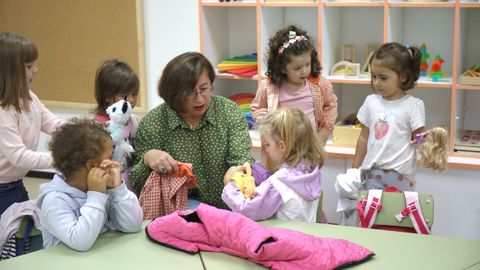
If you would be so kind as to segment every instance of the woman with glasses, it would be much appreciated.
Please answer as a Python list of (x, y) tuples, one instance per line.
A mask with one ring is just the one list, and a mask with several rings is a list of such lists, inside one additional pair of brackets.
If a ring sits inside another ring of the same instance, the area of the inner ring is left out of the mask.
[(165, 102), (152, 110), (145, 116), (138, 126), (134, 166), (130, 173), (130, 178), (135, 189), (139, 194), (152, 170), (160, 173), (169, 174), (178, 172), (176, 161), (193, 164), (193, 172), (198, 184), (198, 189), (189, 190), (189, 209), (193, 208), (201, 202), (223, 208), (227, 208), (221, 198), (223, 187), (223, 176), (230, 166), (239, 165), (251, 160), (250, 153), (251, 142), (248, 132), (248, 125), (241, 110), (235, 103), (224, 97), (213, 95), (213, 82), (215, 78), (215, 72), (210, 62), (202, 54), (194, 52), (187, 52), (176, 57), (167, 64), (159, 81), (158, 90), (159, 95)]

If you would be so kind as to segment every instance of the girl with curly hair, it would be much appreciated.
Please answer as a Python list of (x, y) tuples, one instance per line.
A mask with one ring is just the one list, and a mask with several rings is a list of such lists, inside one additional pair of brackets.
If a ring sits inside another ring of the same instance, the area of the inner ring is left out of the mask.
[(318, 53), (312, 39), (305, 31), (294, 25), (290, 25), (280, 30), (269, 40), (267, 78), (262, 81), (251, 104), (252, 116), (256, 121), (279, 108), (297, 108), (303, 111), (309, 119), (314, 130), (318, 132), (321, 143), (325, 144), (333, 128), (337, 115), (337, 107), (336, 98), (331, 85), (321, 74), (321, 65), (318, 59)]
[(60, 173), (55, 175), (52, 181), (41, 185), (37, 204), (41, 211), (41, 217), (43, 245), (47, 248), (63, 243), (73, 249), (80, 251), (89, 250), (100, 234), (110, 229), (126, 232), (136, 232), (140, 230), (143, 220), (143, 213), (136, 196), (128, 190), (121, 176), (122, 167), (120, 163), (112, 160), (113, 146), (109, 133), (103, 124), (87, 119), (74, 119), (57, 129), (53, 135), (49, 145), (53, 158), (53, 165)]

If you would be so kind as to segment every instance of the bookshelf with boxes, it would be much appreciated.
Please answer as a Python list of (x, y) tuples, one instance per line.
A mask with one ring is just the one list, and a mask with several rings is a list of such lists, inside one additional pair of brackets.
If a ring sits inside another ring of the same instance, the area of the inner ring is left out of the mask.
[[(395, 1), (351, 2), (340, 1), (324, 2), (302, 1), (279, 2), (258, 0), (226, 2), (199, 0), (201, 51), (216, 65), (225, 58), (257, 52), (258, 75), (246, 78), (219, 72), (214, 86), (218, 95), (230, 96), (241, 92), (255, 93), (259, 83), (266, 71), (266, 54), (268, 39), (279, 29), (289, 24), (296, 24), (308, 31), (316, 43), (323, 69), (321, 74), (331, 81), (338, 99), (338, 122), (352, 114), (356, 114), (366, 96), (372, 93), (368, 71), (364, 65), (372, 48), (381, 43), (389, 41), (396, 41), (404, 44), (420, 46), (425, 44), (430, 54), (427, 64), (431, 65), (437, 53), (444, 59), (442, 69), (446, 75), (437, 82), (426, 76), (421, 77), (416, 88), (409, 93), (425, 102), (427, 127), (443, 124), (451, 130), (450, 141), (449, 166), (468, 168), (480, 168), (480, 152), (455, 148), (456, 143), (464, 130), (480, 130), (480, 86), (460, 84), (457, 79), (467, 68), (480, 63), (480, 37), (478, 25), (480, 25), (480, 3), (457, 1), (422, 3)], [(332, 68), (345, 56), (345, 47), (354, 51), (354, 59), (348, 59), (360, 64), (363, 73), (350, 77), (330, 73)], [(342, 144), (343, 140), (330, 140), (326, 148), (330, 156), (349, 157), (354, 156), (355, 146)], [(255, 150), (260, 146), (257, 137), (254, 141)], [(347, 130), (347, 135), (356, 134)]]

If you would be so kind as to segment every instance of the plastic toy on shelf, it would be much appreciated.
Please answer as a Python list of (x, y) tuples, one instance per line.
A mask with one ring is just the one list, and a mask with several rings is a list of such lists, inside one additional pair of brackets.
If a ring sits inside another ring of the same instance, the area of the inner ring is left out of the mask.
[(229, 97), (229, 100), (230, 99), (236, 103), (240, 108), (244, 114), (247, 122), (250, 129), (254, 129), (254, 122), (250, 109), (250, 105), (256, 95), (249, 93), (239, 93)]
[(228, 73), (242, 77), (251, 77), (257, 75), (258, 71), (257, 58), (257, 53), (252, 53), (252, 54), (234, 57), (232, 58), (227, 58), (223, 60), (219, 63), (217, 67), (220, 73)]
[(437, 54), (434, 61), (433, 62), (431, 68), (430, 78), (432, 79), (432, 82), (439, 82), (439, 80), (445, 76), (445, 72), (443, 71), (442, 70), (442, 65), (444, 62), (444, 61), (440, 55), (441, 54)]
[(358, 63), (352, 63), (348, 61), (341, 61), (337, 63), (330, 69), (330, 75), (344, 75), (346, 79), (347, 78), (359, 78), (360, 76), (360, 64)]
[(420, 68), (420, 76), (427, 76), (427, 71), (429, 66), (427, 62), (427, 61), (430, 57), (430, 54), (428, 54), (426, 45), (424, 44), (423, 43), (420, 47), (421, 52), (422, 54)]

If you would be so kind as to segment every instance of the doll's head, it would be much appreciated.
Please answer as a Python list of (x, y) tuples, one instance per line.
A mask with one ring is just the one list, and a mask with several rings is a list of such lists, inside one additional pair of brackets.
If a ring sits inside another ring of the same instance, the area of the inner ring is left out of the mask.
[(321, 70), (321, 66), (318, 58), (318, 54), (312, 39), (307, 33), (307, 32), (294, 25), (290, 25), (278, 31), (269, 41), (269, 46), (267, 54), (267, 59), (268, 66), (266, 74), (273, 84), (280, 87), (283, 81), (287, 80), (287, 65), (292, 62), (292, 59), (297, 57), (305, 58), (309, 64), (309, 71), (305, 76), (319, 77)]
[(426, 132), (423, 140), (417, 150), (418, 156), (422, 163), (425, 168), (430, 168), (434, 170), (443, 171), (447, 168), (448, 146), (448, 142), (449, 134), (447, 129), (443, 126), (438, 126), (433, 128)]

